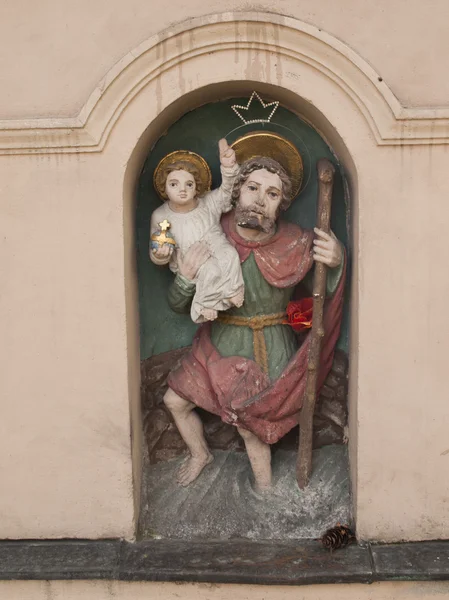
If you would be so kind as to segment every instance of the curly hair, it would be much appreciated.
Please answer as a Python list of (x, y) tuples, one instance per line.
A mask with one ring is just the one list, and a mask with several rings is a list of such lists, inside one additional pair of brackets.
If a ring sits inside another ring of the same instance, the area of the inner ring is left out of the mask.
[(202, 196), (207, 191), (200, 177), (200, 172), (191, 162), (185, 161), (177, 161), (168, 165), (157, 174), (157, 183), (161, 191), (160, 193), (164, 200), (168, 199), (165, 189), (166, 181), (169, 174), (174, 171), (183, 170), (191, 174), (194, 178), (196, 186), (196, 196)]
[(291, 180), (285, 169), (275, 160), (267, 157), (258, 157), (247, 160), (241, 164), (239, 174), (235, 180), (231, 198), (233, 206), (235, 207), (239, 198), (242, 186), (247, 180), (250, 174), (254, 171), (264, 169), (279, 176), (282, 184), (282, 198), (279, 206), (279, 210), (284, 211), (288, 209), (292, 201), (292, 185)]

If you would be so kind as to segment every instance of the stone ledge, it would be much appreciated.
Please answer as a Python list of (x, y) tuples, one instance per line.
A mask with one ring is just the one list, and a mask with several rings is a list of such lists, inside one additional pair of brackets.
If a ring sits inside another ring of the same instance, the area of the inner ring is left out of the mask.
[(25, 541), (0, 541), (0, 580), (19, 580), (96, 579), (116, 579), (120, 560), (121, 541), (117, 540), (91, 541), (65, 540)]
[(196, 542), (169, 540), (156, 540), (134, 543), (117, 540), (84, 541), (80, 540), (41, 541), (0, 541), (0, 580), (82, 580), (103, 579), (129, 581), (179, 581), (220, 583), (300, 585), (342, 583), (369, 583), (388, 580), (449, 580), (449, 541), (421, 542), (385, 545), (381, 544), (354, 545), (331, 553), (323, 549), (317, 540), (307, 540), (284, 542), (217, 541), (207, 542)]
[(125, 546), (121, 564), (121, 578), (128, 580), (189, 581), (221, 583), (270, 584), (296, 585), (320, 583), (371, 582), (372, 575), (368, 549), (353, 545), (342, 552), (329, 553), (322, 548), (319, 542), (312, 540), (285, 543), (268, 541), (262, 542), (237, 541), (197, 543), (172, 541), (146, 542)]
[(384, 580), (449, 580), (449, 541), (434, 541), (432, 542), (422, 542), (380, 545), (371, 545), (371, 550), (375, 572), (379, 579)]

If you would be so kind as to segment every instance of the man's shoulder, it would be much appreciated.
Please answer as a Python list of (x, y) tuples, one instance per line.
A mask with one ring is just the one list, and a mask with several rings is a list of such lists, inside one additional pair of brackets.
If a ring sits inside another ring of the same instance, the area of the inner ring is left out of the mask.
[(283, 220), (278, 220), (278, 233), (283, 236), (287, 236), (294, 239), (300, 239), (304, 237), (308, 238), (313, 236), (313, 230), (303, 228), (296, 224), (289, 221)]

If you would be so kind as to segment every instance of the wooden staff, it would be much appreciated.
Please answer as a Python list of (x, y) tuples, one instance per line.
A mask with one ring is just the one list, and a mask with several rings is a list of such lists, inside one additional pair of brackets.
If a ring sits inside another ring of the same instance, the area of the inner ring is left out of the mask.
[[(323, 317), (324, 302), (326, 293), (327, 266), (320, 262), (316, 262), (313, 284), (313, 315), (308, 358), (306, 386), (303, 405), (300, 416), (300, 436), (296, 472), (298, 485), (302, 489), (308, 485), (312, 467), (313, 421), (317, 390), (317, 386), (322, 340), (324, 336)], [(329, 160), (324, 158), (317, 161), (318, 186), (317, 227), (329, 234), (330, 227), (331, 203), (335, 168)]]

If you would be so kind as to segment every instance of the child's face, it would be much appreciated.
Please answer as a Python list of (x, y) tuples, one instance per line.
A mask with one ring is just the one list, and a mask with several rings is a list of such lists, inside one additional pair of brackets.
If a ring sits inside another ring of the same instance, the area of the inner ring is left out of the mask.
[(169, 203), (174, 208), (186, 209), (195, 203), (196, 191), (196, 186), (194, 176), (185, 170), (176, 170), (169, 173), (167, 177), (165, 188)]

